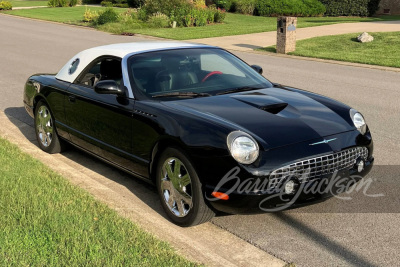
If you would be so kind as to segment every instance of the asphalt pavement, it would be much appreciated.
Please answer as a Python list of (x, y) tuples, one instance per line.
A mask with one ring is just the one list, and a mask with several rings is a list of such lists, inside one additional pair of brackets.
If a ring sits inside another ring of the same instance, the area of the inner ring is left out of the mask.
[[(400, 246), (400, 215), (396, 207), (400, 206), (400, 199), (395, 193), (399, 190), (400, 136), (400, 104), (400, 73), (396, 72), (327, 63), (252, 53), (234, 52), (250, 64), (258, 64), (264, 68), (264, 76), (272, 81), (304, 89), (332, 97), (352, 106), (363, 113), (372, 132), (375, 144), (374, 154), (376, 167), (370, 176), (377, 180), (371, 187), (377, 193), (384, 193), (385, 196), (372, 201), (368, 198), (368, 208), (360, 201), (342, 203), (336, 198), (317, 205), (296, 210), (272, 214), (220, 216), (213, 220), (214, 224), (287, 262), (293, 262), (300, 266), (398, 266), (400, 261), (398, 250)], [(0, 14), (0, 108), (6, 115), (14, 117), (32, 126), (32, 120), (26, 114), (22, 106), (23, 86), (28, 76), (34, 73), (55, 73), (76, 53), (87, 48), (110, 43), (143, 41), (145, 38), (113, 35), (83, 28), (11, 17)], [(346, 212), (341, 211), (338, 206), (348, 207)], [(70, 152), (79, 158), (80, 151)], [(93, 160), (94, 165), (104, 164)]]

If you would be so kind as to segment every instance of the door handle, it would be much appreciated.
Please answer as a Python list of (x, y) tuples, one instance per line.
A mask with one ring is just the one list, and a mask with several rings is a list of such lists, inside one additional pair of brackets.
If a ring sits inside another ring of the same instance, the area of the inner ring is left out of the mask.
[(76, 97), (72, 95), (71, 95), (67, 98), (69, 98), (69, 102), (75, 102), (76, 101)]

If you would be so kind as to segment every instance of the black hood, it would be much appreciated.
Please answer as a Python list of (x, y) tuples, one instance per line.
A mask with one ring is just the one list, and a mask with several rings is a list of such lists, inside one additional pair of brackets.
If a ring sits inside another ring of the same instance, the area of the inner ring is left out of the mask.
[[(184, 111), (198, 114), (208, 118), (215, 119), (216, 123), (221, 122), (229, 125), (236, 130), (244, 130), (267, 143), (269, 148), (273, 148), (315, 139), (353, 130), (354, 126), (349, 124), (345, 119), (331, 109), (319, 102), (301, 93), (279, 88), (270, 88), (237, 94), (232, 94), (183, 100), (164, 102), (165, 105)], [(327, 99), (330, 101), (330, 106), (334, 105), (336, 101)]]

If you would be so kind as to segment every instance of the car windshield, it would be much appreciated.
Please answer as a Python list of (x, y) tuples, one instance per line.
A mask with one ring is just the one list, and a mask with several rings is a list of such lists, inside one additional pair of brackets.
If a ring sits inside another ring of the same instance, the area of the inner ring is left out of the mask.
[(238, 91), (244, 91), (272, 87), (271, 83), (244, 62), (228, 52), (217, 48), (191, 48), (187, 49), (178, 49), (145, 53), (132, 56), (128, 61), (128, 69), (132, 87), (139, 91), (148, 98), (160, 100), (174, 98), (182, 98), (205, 97), (218, 94), (230, 93)]

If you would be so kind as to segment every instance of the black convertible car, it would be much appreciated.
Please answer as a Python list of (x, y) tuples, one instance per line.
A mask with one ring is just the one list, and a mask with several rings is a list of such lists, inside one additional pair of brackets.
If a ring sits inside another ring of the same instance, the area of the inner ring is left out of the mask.
[(24, 103), (27, 111), (34, 119), (39, 147), (49, 153), (59, 153), (69, 143), (136, 176), (156, 184), (163, 208), (174, 223), (185, 227), (202, 223), (211, 219), (217, 210), (227, 213), (240, 213), (266, 210), (271, 211), (282, 206), (290, 208), (317, 202), (334, 195), (332, 190), (321, 192), (305, 189), (335, 174), (344, 177), (363, 177), (370, 171), (373, 163), (373, 144), (370, 132), (361, 114), (348, 106), (326, 97), (309, 92), (272, 83), (263, 77), (261, 67), (249, 65), (225, 50), (215, 47), (182, 43), (156, 42), (109, 45), (89, 49), (76, 54), (56, 75), (40, 74), (30, 76), (25, 86)]

